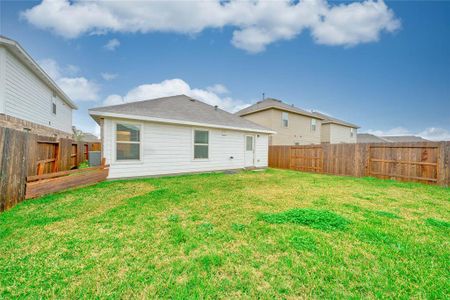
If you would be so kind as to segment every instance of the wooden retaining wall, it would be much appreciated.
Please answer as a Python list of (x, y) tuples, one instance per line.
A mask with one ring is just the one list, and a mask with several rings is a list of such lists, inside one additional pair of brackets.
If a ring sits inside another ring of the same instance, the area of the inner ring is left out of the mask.
[(385, 179), (393, 179), (403, 181), (409, 181), (446, 186), (450, 186), (450, 142), (421, 142), (417, 143), (397, 143), (375, 144), (328, 144), (305, 146), (269, 146), (269, 167), (327, 174), (344, 175), (357, 177), (370, 176)]
[(106, 180), (109, 171), (108, 167), (103, 164), (101, 166), (82, 169), (78, 169), (46, 174), (27, 177), (25, 199), (36, 198), (47, 194), (56, 192), (79, 186), (84, 186), (91, 185)]
[(40, 175), (69, 170), (76, 168), (82, 162), (88, 159), (89, 151), (94, 148), (99, 149), (98, 143), (94, 143), (78, 142), (70, 139), (41, 136), (26, 132), (8, 128), (0, 127), (0, 211), (10, 208), (25, 199), (26, 187), (26, 180), (27, 176)]

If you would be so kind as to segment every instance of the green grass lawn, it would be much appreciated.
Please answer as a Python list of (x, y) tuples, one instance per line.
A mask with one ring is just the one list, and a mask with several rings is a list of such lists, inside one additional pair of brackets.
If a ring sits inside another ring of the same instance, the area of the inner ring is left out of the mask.
[(358, 179), (279, 170), (260, 171), (235, 174), (210, 174), (108, 182), (27, 201), (0, 215), (0, 298), (176, 298), (348, 298), (352, 297), (449, 298), (450, 291), (450, 190), (432, 186), (385, 181), (369, 178)]

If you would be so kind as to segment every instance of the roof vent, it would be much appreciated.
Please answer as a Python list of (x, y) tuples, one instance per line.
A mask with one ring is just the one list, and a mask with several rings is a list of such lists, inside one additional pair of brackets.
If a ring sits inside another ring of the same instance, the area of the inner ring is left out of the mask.
[(195, 99), (192, 98), (188, 99), (193, 102), (195, 102)]
[(215, 104), (214, 108), (217, 112), (218, 109), (218, 106), (216, 105)]

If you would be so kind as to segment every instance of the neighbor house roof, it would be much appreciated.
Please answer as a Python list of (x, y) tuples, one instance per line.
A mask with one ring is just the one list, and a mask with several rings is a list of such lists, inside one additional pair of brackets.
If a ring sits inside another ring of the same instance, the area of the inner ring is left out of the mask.
[(50, 77), (33, 59), (21, 46), (19, 43), (9, 38), (0, 35), (0, 45), (5, 47), (11, 52), (24, 64), (39, 78), (54, 90), (57, 94), (67, 105), (73, 109), (77, 109), (76, 105), (59, 87)]
[(388, 140), (392, 142), (426, 142), (429, 141), (419, 136), (381, 136), (381, 138)]
[(359, 128), (359, 126), (342, 120), (338, 119), (322, 113), (316, 112), (312, 113), (323, 119), (322, 124), (336, 124), (348, 127), (355, 128)]
[(377, 136), (372, 134), (366, 133), (358, 133), (357, 136), (357, 143), (387, 143), (404, 142), (408, 143), (413, 142), (427, 142), (428, 140), (418, 136)]
[(358, 133), (357, 136), (357, 143), (389, 143), (390, 141), (381, 137), (372, 134), (366, 133)]
[(217, 107), (209, 105), (201, 101), (189, 97), (185, 95), (174, 96), (133, 102), (118, 105), (94, 108), (89, 110), (90, 115), (98, 122), (99, 117), (114, 117), (166, 123), (179, 124), (238, 130), (267, 133), (276, 133), (272, 130), (264, 127), (245, 119), (225, 111)]
[(97, 136), (91, 133), (83, 133), (81, 137), (81, 141), (88, 142), (99, 142), (100, 140)]
[(262, 111), (270, 109), (277, 109), (298, 114), (316, 118), (321, 120), (324, 119), (312, 113), (297, 107), (285, 103), (280, 100), (271, 98), (266, 98), (265, 100), (259, 101), (253, 105), (252, 105), (237, 112), (235, 114), (239, 116), (243, 116)]

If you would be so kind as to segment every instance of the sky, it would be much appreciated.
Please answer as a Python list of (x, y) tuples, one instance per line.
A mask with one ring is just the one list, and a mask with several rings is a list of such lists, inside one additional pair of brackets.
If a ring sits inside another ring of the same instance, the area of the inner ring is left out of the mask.
[(0, 0), (0, 34), (15, 40), (27, 51), (77, 104), (79, 108), (74, 114), (74, 125), (87, 132), (98, 132), (98, 128), (87, 112), (89, 108), (180, 94), (185, 94), (232, 112), (262, 99), (262, 94), (308, 110), (316, 110), (361, 126), (359, 131), (385, 135), (417, 134), (433, 140), (450, 139), (450, 1), (366, 1), (350, 2), (317, 0), (295, 1), (108, 1), (6, 1)]

